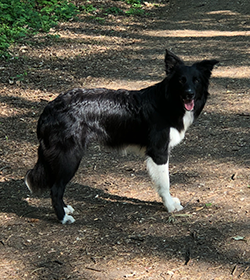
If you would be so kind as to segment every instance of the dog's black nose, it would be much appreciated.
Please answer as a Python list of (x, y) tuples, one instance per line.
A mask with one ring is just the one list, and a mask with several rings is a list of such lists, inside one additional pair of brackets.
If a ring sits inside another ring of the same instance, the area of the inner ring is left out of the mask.
[(189, 89), (185, 91), (186, 97), (186, 99), (190, 99), (188, 100), (194, 99), (195, 94), (194, 89), (193, 91), (190, 87)]

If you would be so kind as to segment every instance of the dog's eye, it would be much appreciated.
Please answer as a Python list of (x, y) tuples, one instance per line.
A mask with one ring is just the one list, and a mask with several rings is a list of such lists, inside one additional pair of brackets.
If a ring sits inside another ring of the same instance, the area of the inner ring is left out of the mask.
[(181, 77), (179, 81), (180, 83), (180, 84), (184, 85), (185, 84), (187, 80), (186, 77)]

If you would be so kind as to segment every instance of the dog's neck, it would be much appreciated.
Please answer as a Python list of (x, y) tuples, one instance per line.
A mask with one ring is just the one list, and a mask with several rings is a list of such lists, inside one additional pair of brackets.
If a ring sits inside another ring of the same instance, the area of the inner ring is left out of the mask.
[(184, 134), (186, 131), (193, 122), (194, 120), (194, 112), (192, 111), (186, 111), (183, 118)]
[(170, 137), (169, 148), (171, 149), (175, 146), (179, 144), (184, 138), (185, 137), (185, 133), (191, 124), (193, 123), (194, 119), (194, 115), (193, 111), (186, 111), (183, 117), (183, 127), (180, 131), (177, 129), (173, 127), (170, 128)]

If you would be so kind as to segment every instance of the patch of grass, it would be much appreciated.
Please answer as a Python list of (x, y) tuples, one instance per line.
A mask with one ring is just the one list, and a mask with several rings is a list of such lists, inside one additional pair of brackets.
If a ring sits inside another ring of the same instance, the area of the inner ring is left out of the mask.
[(104, 11), (108, 14), (119, 15), (124, 14), (123, 10), (119, 9), (121, 8), (115, 7), (112, 7), (108, 8)]
[(144, 1), (138, 0), (125, 0), (126, 3), (131, 5), (140, 4)]
[(96, 8), (92, 5), (90, 4), (86, 4), (88, 5), (83, 5), (79, 7), (81, 11), (84, 11), (86, 13), (92, 13), (96, 11), (98, 9)]
[(49, 39), (56, 40), (60, 38), (60, 35), (58, 34), (48, 34), (45, 36)]
[(78, 8), (67, 0), (0, 0), (0, 48), (0, 57), (10, 57), (11, 55), (9, 49), (11, 45), (24, 39), (24, 38), (31, 37), (39, 32), (47, 32), (60, 21), (66, 21), (76, 16), (79, 11)]
[(104, 23), (105, 21), (105, 19), (101, 17), (95, 17), (97, 16), (93, 17), (94, 19), (100, 23)]
[(129, 10), (125, 12), (127, 16), (128, 15), (143, 15), (144, 13), (144, 9), (143, 11), (141, 2), (143, 1), (137, 0), (126, 0), (126, 3), (130, 4), (131, 6)]
[(18, 74), (14, 77), (11, 77), (11, 80), (23, 81), (26, 76), (27, 76), (27, 72), (25, 71), (24, 73)]
[(90, 17), (100, 23), (104, 22), (106, 16), (111, 14), (115, 16), (119, 15), (134, 16), (145, 16), (146, 14), (143, 8), (143, 0), (119, 0), (125, 2), (127, 9), (116, 6), (113, 0), (113, 5), (109, 7), (104, 7), (102, 2), (94, 6), (90, 0), (82, 2), (84, 5), (75, 6), (71, 0), (0, 0), (0, 58), (7, 58), (13, 56), (10, 50), (10, 46), (21, 42), (26, 42), (32, 40), (33, 36), (39, 32), (43, 32), (47, 33), (53, 27), (57, 25), (59, 21), (67, 21), (75, 18), (78, 13), (83, 12), (90, 15)]
[(140, 8), (136, 7), (131, 7), (128, 11), (124, 12), (127, 13), (125, 14), (129, 16), (132, 15), (142, 15), (144, 14), (144, 10)]
[[(100, 19), (103, 19), (99, 17), (100, 13), (103, 13), (105, 17), (106, 16), (111, 14), (116, 16), (119, 15), (134, 16), (138, 16), (145, 15), (145, 11), (143, 9), (143, 4), (142, 6), (143, 1), (139, 0), (122, 0), (131, 7), (128, 10), (122, 9), (118, 7), (114, 4), (113, 6), (104, 8), (100, 3), (97, 8), (92, 5), (93, 4), (87, 4), (79, 7), (81, 8), (79, 9), (89, 14), (94, 14), (91, 18), (100, 22), (101, 22), (105, 21)], [(115, 3), (116, 0), (114, 0)], [(87, 1), (90, 2), (92, 1)]]
[(208, 208), (212, 206), (212, 203), (207, 203), (204, 205)]

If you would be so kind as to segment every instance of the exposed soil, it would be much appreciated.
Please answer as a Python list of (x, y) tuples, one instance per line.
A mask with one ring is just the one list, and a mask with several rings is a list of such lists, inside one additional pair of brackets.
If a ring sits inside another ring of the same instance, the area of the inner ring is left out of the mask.
[[(105, 21), (94, 19), (83, 13), (77, 22), (64, 23), (51, 31), (51, 35), (59, 34), (61, 38), (40, 36), (12, 49), (19, 58), (0, 62), (0, 107), (0, 279), (148, 279), (157, 280), (180, 279), (250, 279), (250, 101), (250, 48), (249, 44), (250, 28), (250, 0), (232, 1), (203, 1), (199, 0), (179, 1), (160, 1), (155, 5), (145, 2), (144, 8), (147, 14), (143, 16), (128, 17), (124, 15), (104, 16)], [(76, 87), (98, 87), (138, 89), (154, 84), (164, 78), (164, 54), (166, 47), (189, 63), (204, 59), (218, 59), (220, 63), (213, 72), (210, 87), (211, 95), (201, 116), (189, 130), (184, 141), (173, 150), (170, 161), (171, 192), (180, 199), (185, 208), (181, 212), (170, 214), (165, 210), (147, 175), (144, 159), (134, 155), (123, 156), (118, 153), (104, 150), (94, 143), (82, 163), (77, 174), (67, 188), (64, 200), (75, 208), (75, 224), (62, 225), (58, 222), (52, 209), (49, 194), (39, 198), (31, 196), (23, 181), (26, 171), (35, 164), (37, 151), (36, 126), (39, 115), (48, 102), (56, 97), (58, 93)], [(123, 8), (123, 1), (101, 1), (103, 6), (111, 7), (116, 5)], [(88, 1), (94, 5), (100, 5), (100, 1)]]

